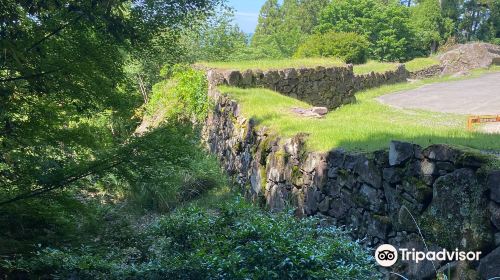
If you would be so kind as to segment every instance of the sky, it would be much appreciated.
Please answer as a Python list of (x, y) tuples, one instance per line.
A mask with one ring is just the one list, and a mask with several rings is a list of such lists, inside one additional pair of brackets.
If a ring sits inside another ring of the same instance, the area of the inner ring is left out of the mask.
[(257, 24), (258, 16), (261, 6), (264, 4), (265, 0), (228, 0), (228, 4), (234, 8), (235, 8), (235, 20), (244, 33), (254, 33), (255, 28)]

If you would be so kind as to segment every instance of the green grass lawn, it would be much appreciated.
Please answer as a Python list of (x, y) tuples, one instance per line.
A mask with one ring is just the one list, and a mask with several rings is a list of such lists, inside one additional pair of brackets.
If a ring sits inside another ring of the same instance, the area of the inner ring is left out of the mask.
[(434, 57), (427, 57), (423, 58), (416, 58), (412, 60), (405, 63), (406, 69), (411, 72), (412, 72), (424, 69), (434, 65), (438, 65), (439, 61)]
[[(356, 94), (358, 100), (356, 104), (346, 105), (330, 113), (323, 119), (300, 118), (289, 111), (293, 107), (310, 108), (308, 104), (266, 89), (243, 89), (227, 87), (222, 87), (221, 91), (228, 94), (239, 101), (244, 115), (254, 118), (259, 125), (269, 127), (280, 135), (287, 137), (303, 132), (311, 134), (307, 141), (309, 150), (320, 151), (326, 151), (338, 147), (342, 147), (348, 150), (373, 151), (381, 148), (387, 148), (390, 140), (399, 140), (408, 141), (425, 146), (435, 143), (442, 143), (460, 145), (478, 149), (493, 150), (500, 150), (500, 135), (494, 135), (475, 132), (467, 132), (466, 127), (466, 116), (431, 112), (420, 110), (397, 109), (380, 103), (374, 98), (388, 93), (415, 88), (428, 83), (455, 80), (450, 77), (419, 81), (413, 84), (405, 83), (381, 87)], [(474, 72), (476, 76), (487, 70)]]
[[(336, 58), (306, 58), (302, 59), (290, 59), (268, 60), (237, 61), (235, 62), (201, 62), (197, 64), (206, 67), (220, 69), (230, 69), (242, 71), (250, 69), (258, 69), (263, 70), (291, 68), (299, 68), (303, 67), (308, 68), (320, 66), (326, 67), (341, 66), (345, 65), (344, 62)], [(364, 74), (372, 72), (384, 72), (396, 69), (397, 63), (369, 61), (367, 63), (359, 65), (354, 65), (354, 70), (355, 74)], [(433, 58), (418, 58), (406, 63), (407, 69), (411, 71), (420, 70), (439, 63)]]
[(197, 64), (212, 68), (223, 69), (230, 69), (242, 71), (250, 69), (259, 69), (263, 71), (273, 69), (295, 68), (306, 67), (306, 68), (320, 66), (326, 67), (341, 66), (345, 65), (343, 61), (339, 59), (335, 58), (306, 58), (302, 59), (285, 59), (263, 60), (234, 61), (232, 62), (201, 62)]

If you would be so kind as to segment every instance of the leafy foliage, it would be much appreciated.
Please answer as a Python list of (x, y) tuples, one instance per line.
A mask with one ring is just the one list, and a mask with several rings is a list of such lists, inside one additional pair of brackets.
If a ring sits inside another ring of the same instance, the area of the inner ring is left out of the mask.
[(272, 214), (264, 212), (238, 198), (229, 200), (212, 211), (194, 206), (180, 209), (171, 214), (146, 225), (142, 230), (133, 230), (126, 226), (119, 229), (120, 235), (109, 234), (103, 237), (102, 243), (108, 245), (106, 250), (87, 245), (77, 248), (58, 249), (48, 248), (40, 250), (36, 256), (9, 263), (10, 270), (24, 271), (32, 276), (50, 275), (52, 277), (66, 278), (71, 276), (86, 279), (217, 279), (372, 279), (376, 276), (373, 271), (372, 259), (358, 244), (348, 240), (339, 230), (333, 227), (321, 227), (317, 219), (310, 218), (298, 220), (288, 214)]
[[(203, 121), (207, 115), (209, 107), (211, 103), (207, 94), (208, 88), (208, 83), (206, 79), (206, 75), (204, 71), (196, 70), (188, 66), (182, 65), (176, 65), (172, 70), (170, 79), (166, 79), (156, 84), (153, 88), (153, 93), (151, 97), (151, 101), (145, 105), (146, 115), (150, 117), (158, 113), (162, 114), (164, 119), (190, 120), (194, 119), (198, 121)], [(167, 68), (165, 71), (170, 70)]]
[(277, 50), (271, 58), (291, 57), (296, 51), (299, 46), (312, 31), (317, 22), (318, 14), (328, 2), (327, 0), (307, 0), (303, 1), (291, 0), (285, 0), (281, 6), (277, 0), (267, 0), (264, 4), (260, 11), (259, 20), (255, 33), (252, 39), (252, 48), (267, 48)]
[(429, 50), (433, 53), (437, 51), (438, 46), (445, 43), (446, 39), (452, 35), (453, 29), (453, 22), (451, 19), (444, 17), (438, 0), (424, 0), (411, 9), (411, 24), (412, 28), (415, 32), (415, 44), (414, 49), (421, 52), (423, 54), (427, 54), (428, 50)]
[[(172, 210), (184, 202), (198, 197), (210, 189), (224, 185), (225, 180), (216, 160), (206, 154), (199, 144), (198, 136), (191, 126), (180, 123), (171, 122), (130, 141), (128, 144), (96, 161), (93, 165), (93, 174), (71, 184), (67, 190), (55, 189), (50, 193), (27, 200), (21, 200), (14, 204), (3, 205), (1, 209), (0, 222), (3, 230), (0, 234), (0, 254), (24, 254), (35, 244), (41, 244), (45, 246), (61, 246), (81, 242), (85, 239), (83, 235), (95, 236), (95, 230), (100, 228), (98, 214), (112, 207), (120, 208), (125, 206), (129, 213), (148, 211), (164, 212)], [(110, 166), (109, 161), (115, 163)], [(109, 168), (103, 169), (103, 165)]]
[(316, 34), (307, 39), (298, 49), (295, 55), (297, 57), (337, 57), (348, 63), (352, 63), (361, 64), (367, 62), (369, 42), (362, 36), (355, 33), (345, 33), (329, 32), (324, 34)]
[(389, 1), (386, 4), (381, 1), (365, 0), (356, 1), (352, 0), (333, 0), (322, 12), (317, 30), (323, 33), (333, 30), (339, 32), (355, 32), (363, 35), (367, 37), (371, 44), (370, 51), (371, 57), (383, 61), (404, 61), (412, 58), (412, 50), (411, 48), (414, 37), (409, 25), (409, 10), (395, 1)]
[[(134, 88), (136, 70), (125, 71), (129, 62), (133, 61), (158, 73), (160, 61), (155, 61), (154, 50), (159, 42), (167, 49), (176, 44), (175, 36), (183, 27), (206, 16), (218, 1), (214, 0), (180, 1), (162, 1), (156, 0), (132, 1), (12, 1), (2, 1), (2, 16), (0, 20), (0, 42), (3, 54), (0, 69), (0, 194), (1, 201), (16, 194), (63, 183), (69, 174), (77, 174), (78, 168), (125, 142), (135, 127), (137, 119), (133, 118), (135, 108), (141, 104), (141, 94)], [(154, 81), (144, 81), (146, 86)]]
[(223, 6), (218, 9), (216, 14), (211, 16), (205, 21), (198, 25), (194, 25), (184, 32), (180, 41), (182, 46), (186, 49), (188, 62), (204, 61), (225, 61), (233, 59), (234, 56), (238, 56), (241, 51), (247, 48), (247, 40), (245, 35), (233, 21), (234, 12), (230, 9)]

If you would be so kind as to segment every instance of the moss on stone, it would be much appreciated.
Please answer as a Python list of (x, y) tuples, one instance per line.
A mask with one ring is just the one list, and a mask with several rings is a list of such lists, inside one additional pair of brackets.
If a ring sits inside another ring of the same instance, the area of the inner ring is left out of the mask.
[(373, 215), (373, 219), (374, 219), (384, 224), (389, 225), (391, 224), (391, 220), (388, 216), (378, 215)]
[(265, 191), (266, 186), (267, 182), (267, 177), (266, 166), (264, 165), (260, 165), (259, 168), (260, 177), (261, 181), (260, 183), (261, 185), (261, 190), (263, 194)]
[(428, 208), (422, 216), (420, 222), (425, 237), (448, 249), (463, 248), (469, 250), (474, 250), (483, 249), (491, 245), (492, 239), (492, 231), (488, 219), (488, 213), (485, 197), (486, 187), (473, 179), (474, 174), (466, 169), (462, 169), (442, 177), (436, 181), (433, 200)]

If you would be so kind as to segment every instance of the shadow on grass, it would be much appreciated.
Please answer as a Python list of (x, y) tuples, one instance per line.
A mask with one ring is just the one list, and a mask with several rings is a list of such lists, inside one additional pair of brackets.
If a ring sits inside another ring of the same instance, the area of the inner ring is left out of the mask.
[[(351, 140), (349, 141), (343, 140), (339, 142), (338, 148), (342, 148), (349, 151), (368, 152), (381, 149), (386, 151), (389, 147), (390, 141), (395, 140), (417, 144), (424, 148), (434, 144), (446, 144), (461, 149), (472, 149), (493, 154), (497, 153), (500, 154), (500, 134), (470, 134), (470, 137), (447, 137), (432, 135), (425, 135), (414, 137), (402, 137), (401, 135), (388, 133), (371, 134), (367, 139)], [(482, 147), (493, 147), (490, 149), (485, 149)]]

